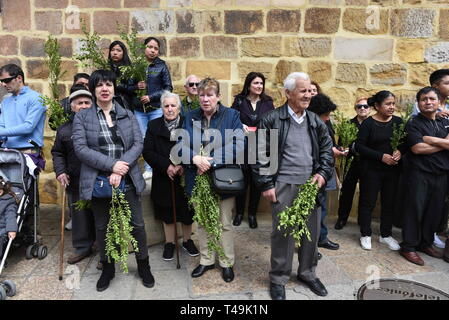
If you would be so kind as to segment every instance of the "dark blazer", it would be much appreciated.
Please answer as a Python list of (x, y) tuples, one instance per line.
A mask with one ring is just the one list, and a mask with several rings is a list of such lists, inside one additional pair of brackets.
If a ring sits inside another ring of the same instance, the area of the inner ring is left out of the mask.
[[(151, 193), (151, 197), (155, 204), (164, 207), (172, 207), (172, 196), (171, 181), (166, 172), (170, 164), (172, 164), (169, 158), (171, 148), (177, 143), (174, 141), (170, 141), (170, 134), (164, 122), (164, 118), (160, 117), (151, 121), (148, 126), (144, 140), (143, 155), (144, 160), (153, 168), (152, 186)], [(175, 191), (176, 207), (186, 203), (187, 200), (185, 196), (184, 189), (180, 184), (181, 177), (177, 176), (174, 181), (175, 185)], [(182, 115), (178, 128), (182, 127), (183, 119)]]
[(274, 110), (273, 100), (271, 98), (267, 98), (263, 100), (259, 100), (256, 105), (256, 110), (253, 110), (252, 106), (250, 102), (246, 97), (239, 95), (238, 94), (235, 98), (231, 108), (236, 110), (240, 112), (240, 119), (242, 123), (248, 126), (253, 127), (257, 127), (261, 117), (266, 113), (270, 111)]

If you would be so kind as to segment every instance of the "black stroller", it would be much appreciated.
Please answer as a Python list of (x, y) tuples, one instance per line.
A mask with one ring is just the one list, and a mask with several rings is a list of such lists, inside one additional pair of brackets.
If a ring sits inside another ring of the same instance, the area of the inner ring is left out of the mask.
[[(3, 270), (7, 256), (12, 246), (17, 247), (27, 245), (26, 254), (26, 258), (29, 259), (36, 257), (41, 260), (47, 256), (47, 247), (39, 242), (37, 236), (37, 222), (39, 206), (38, 187), (38, 170), (34, 171), (35, 179), (30, 173), (26, 161), (25, 155), (17, 150), (0, 148), (0, 175), (7, 181), (11, 182), (14, 191), (20, 200), (17, 212), (17, 219), (18, 231), (17, 236), (14, 240), (6, 239), (0, 239), (0, 277)], [(4, 300), (8, 296), (14, 296), (16, 292), (16, 287), (14, 283), (8, 279), (0, 283), (0, 300)], [(27, 234), (24, 225), (25, 218), (33, 212), (34, 220), (34, 235)]]

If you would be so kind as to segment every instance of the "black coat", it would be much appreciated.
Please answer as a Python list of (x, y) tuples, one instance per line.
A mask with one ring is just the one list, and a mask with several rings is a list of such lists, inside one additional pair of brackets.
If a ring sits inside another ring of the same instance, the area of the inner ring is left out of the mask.
[[(156, 205), (162, 207), (172, 207), (172, 196), (171, 181), (166, 172), (170, 164), (172, 164), (169, 158), (171, 148), (175, 145), (175, 141), (170, 141), (170, 133), (165, 125), (164, 118), (160, 117), (151, 121), (148, 126), (144, 140), (143, 157), (146, 162), (153, 168), (152, 186), (151, 193), (151, 198)], [(176, 208), (181, 207), (185, 208), (187, 203), (187, 199), (184, 192), (184, 188), (180, 184), (181, 177), (177, 176), (174, 181), (175, 185), (175, 190)], [(178, 128), (182, 127), (183, 118), (182, 115)]]
[(242, 123), (250, 127), (257, 127), (260, 119), (264, 114), (270, 111), (274, 110), (273, 100), (271, 98), (267, 98), (263, 100), (259, 100), (256, 105), (256, 110), (253, 110), (252, 106), (250, 102), (247, 98), (240, 95), (237, 95), (231, 107), (232, 108), (240, 112), (240, 119)]

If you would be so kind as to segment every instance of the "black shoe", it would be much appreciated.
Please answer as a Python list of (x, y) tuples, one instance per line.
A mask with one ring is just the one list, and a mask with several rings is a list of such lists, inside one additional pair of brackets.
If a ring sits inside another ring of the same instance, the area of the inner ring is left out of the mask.
[(331, 250), (338, 250), (339, 248), (339, 244), (335, 243), (331, 241), (327, 238), (324, 241), (318, 242), (318, 247), (320, 247)]
[(163, 260), (168, 261), (174, 260), (173, 259), (174, 255), (175, 245), (174, 243), (165, 243), (164, 247), (163, 256)]
[(233, 221), (233, 225), (236, 226), (240, 226), (241, 223), (243, 219), (243, 215), (239, 214), (237, 214), (234, 219)]
[(311, 281), (307, 281), (299, 278), (300, 277), (297, 277), (298, 281), (299, 281), (307, 285), (311, 291), (320, 296), (327, 296), (328, 293), (325, 287), (318, 278), (315, 279)]
[(317, 258), (319, 261), (322, 257), (322, 255), (319, 251), (317, 254)]
[(270, 283), (270, 295), (273, 301), (274, 300), (284, 300), (286, 299), (285, 290), (285, 286), (272, 283)]
[(103, 267), (101, 275), (97, 283), (96, 287), (99, 292), (106, 290), (109, 286), (111, 280), (114, 278), (115, 274), (115, 267), (114, 263), (110, 263), (108, 262), (102, 261)]
[(334, 227), (336, 230), (340, 230), (344, 228), (343, 227), (346, 225), (346, 221), (342, 220), (337, 220), (337, 221)]
[(184, 250), (186, 250), (189, 255), (193, 257), (199, 255), (199, 252), (194, 243), (191, 239), (190, 239), (185, 242), (182, 243), (182, 246)]
[(248, 219), (249, 227), (253, 229), (257, 228), (258, 224), (257, 226), (257, 220), (255, 215), (248, 215)]
[(150, 288), (154, 286), (155, 282), (154, 278), (151, 272), (151, 269), (149, 265), (149, 257), (146, 258), (141, 260), (140, 260), (136, 258), (137, 265), (138, 269), (138, 273), (141, 278), (142, 278), (142, 282), (144, 286)]
[(214, 264), (209, 266), (205, 266), (200, 264), (193, 270), (191, 276), (194, 278), (200, 277), (207, 271), (215, 268), (215, 266)]
[(234, 277), (234, 275), (233, 268), (231, 267), (224, 267), (226, 268), (222, 268), (222, 277), (224, 281), (228, 283), (233, 281)]

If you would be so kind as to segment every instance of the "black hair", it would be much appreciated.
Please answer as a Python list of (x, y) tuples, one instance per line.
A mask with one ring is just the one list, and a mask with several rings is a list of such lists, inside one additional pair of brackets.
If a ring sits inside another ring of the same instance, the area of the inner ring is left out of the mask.
[(149, 37), (145, 39), (144, 42), (145, 45), (151, 41), (154, 40), (156, 42), (157, 42), (159, 48), (160, 50), (161, 46), (160, 42), (157, 38), (153, 37)]
[(113, 71), (109, 70), (104, 70), (100, 69), (93, 72), (90, 77), (89, 84), (89, 89), (93, 96), (94, 98), (95, 96), (95, 89), (99, 82), (104, 81), (110, 81), (112, 82), (114, 87), (114, 92), (116, 88), (117, 77), (115, 73)]
[(5, 72), (6, 73), (10, 73), (8, 74), (12, 77), (16, 77), (20, 75), (22, 77), (22, 81), (24, 85), (25, 83), (25, 78), (23, 70), (17, 65), (15, 64), (9, 64), (2, 66), (0, 69), (0, 74)]
[(85, 73), (78, 73), (74, 75), (74, 78), (73, 85), (75, 85), (77, 81), (81, 78), (85, 79), (90, 80), (90, 78), (89, 74)]
[(3, 194), (10, 194), (16, 201), (16, 203), (19, 203), (19, 199), (12, 189), (12, 184), (8, 181), (7, 183), (1, 175), (0, 177), (0, 189), (4, 191)]
[(437, 85), (439, 81), (441, 81), (443, 77), (448, 76), (449, 76), (449, 69), (440, 69), (435, 71), (430, 75), (429, 80), (430, 86)]
[(419, 102), (421, 95), (426, 94), (430, 92), (434, 92), (437, 96), (440, 102), (442, 100), (443, 96), (439, 90), (437, 88), (428, 86), (419, 90), (416, 95), (416, 100)]
[(256, 78), (258, 77), (262, 79), (263, 85), (262, 93), (260, 95), (260, 99), (263, 100), (271, 100), (273, 99), (269, 96), (265, 94), (265, 81), (266, 81), (265, 77), (262, 73), (256, 72), (251, 72), (249, 73), (248, 73), (245, 79), (242, 91), (236, 96), (238, 96), (246, 98), (249, 95), (250, 91), (251, 82)]
[(391, 96), (395, 98), (395, 96), (392, 92), (385, 90), (383, 90), (378, 92), (373, 96), (367, 99), (367, 101), (369, 106), (372, 107), (377, 110), (375, 107), (375, 105), (376, 103), (380, 105), (386, 99)]
[(70, 89), (70, 94), (76, 91), (81, 90), (86, 90), (86, 87), (85, 86), (80, 84), (75, 84), (77, 85), (73, 85)]
[(320, 115), (334, 111), (337, 107), (332, 101), (329, 97), (324, 94), (320, 93), (312, 97), (309, 107), (306, 109), (308, 110), (320, 116)]
[[(131, 65), (131, 62), (128, 53), (128, 51), (125, 45), (122, 41), (118, 41), (118, 40), (112, 42), (109, 47), (108, 60), (109, 63), (112, 69), (115, 66), (127, 66)], [(123, 57), (121, 61), (120, 61), (116, 64), (112, 61), (111, 56), (111, 51), (114, 46), (119, 45), (123, 52)]]

